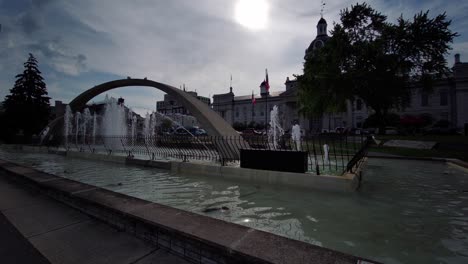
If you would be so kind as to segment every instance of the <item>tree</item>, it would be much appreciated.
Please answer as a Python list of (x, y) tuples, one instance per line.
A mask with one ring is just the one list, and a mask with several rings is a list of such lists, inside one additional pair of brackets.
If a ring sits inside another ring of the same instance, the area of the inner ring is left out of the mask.
[(5, 110), (5, 117), (9, 136), (14, 135), (22, 131), (26, 140), (30, 140), (32, 135), (40, 133), (43, 128), (47, 125), (50, 113), (50, 108), (49, 99), (45, 83), (38, 68), (37, 61), (33, 55), (29, 53), (29, 58), (24, 64), (24, 69), (23, 73), (17, 75), (14, 87), (10, 90), (10, 94), (6, 96), (4, 104)]
[(400, 16), (395, 24), (387, 22), (387, 18), (365, 3), (352, 6), (341, 11), (340, 16), (341, 23), (336, 23), (332, 31), (332, 36), (323, 48), (314, 51), (313, 55), (305, 59), (303, 75), (298, 76), (300, 87), (300, 99), (301, 111), (308, 116), (326, 113), (344, 111), (347, 100), (352, 101), (359, 97), (374, 111), (380, 127), (385, 127), (385, 118), (391, 108), (402, 109), (409, 103), (411, 85), (420, 85), (426, 90), (430, 91), (434, 80), (447, 76), (450, 71), (446, 62), (445, 57), (450, 49), (449, 45), (458, 34), (451, 32), (449, 28), (451, 21), (447, 21), (445, 13), (438, 15), (434, 18), (429, 18), (429, 12), (421, 12), (415, 15), (411, 21)]

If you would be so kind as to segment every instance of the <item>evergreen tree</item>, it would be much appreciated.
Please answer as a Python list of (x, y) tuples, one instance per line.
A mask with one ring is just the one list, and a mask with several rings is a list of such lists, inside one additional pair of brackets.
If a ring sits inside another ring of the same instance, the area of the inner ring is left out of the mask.
[(32, 135), (40, 133), (43, 128), (47, 125), (50, 113), (50, 104), (46, 86), (39, 70), (37, 61), (33, 55), (29, 53), (29, 58), (24, 64), (24, 72), (17, 75), (14, 87), (10, 90), (10, 94), (6, 96), (6, 99), (4, 103), (7, 128), (9, 136), (14, 135), (22, 131), (26, 140), (30, 140)]
[(357, 97), (361, 98), (366, 104), (374, 110), (380, 127), (386, 126), (385, 118), (390, 109), (403, 108), (407, 105), (410, 98), (410, 85), (420, 85), (427, 90), (431, 90), (434, 80), (447, 76), (450, 71), (446, 62), (445, 57), (450, 49), (449, 45), (458, 34), (452, 32), (449, 28), (451, 21), (446, 21), (446, 14), (439, 14), (434, 18), (430, 18), (427, 11), (416, 14), (410, 21), (401, 17), (394, 24), (387, 21), (387, 17), (383, 15), (364, 3), (355, 5), (341, 11), (341, 23), (336, 23), (332, 31), (332, 36), (323, 48), (314, 51), (313, 56), (308, 56), (304, 64), (304, 74), (298, 77), (301, 96), (299, 97), (303, 112), (309, 115), (343, 111), (347, 100), (352, 101)]

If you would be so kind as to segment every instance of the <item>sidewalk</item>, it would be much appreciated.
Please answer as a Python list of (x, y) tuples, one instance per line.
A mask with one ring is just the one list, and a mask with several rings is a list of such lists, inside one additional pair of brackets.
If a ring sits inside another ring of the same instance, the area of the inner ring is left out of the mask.
[(0, 253), (1, 263), (31, 263), (46, 264), (50, 263), (28, 240), (21, 235), (18, 231), (7, 219), (1, 212), (0, 215)]
[(13, 183), (4, 176), (4, 172), (0, 172), (0, 263), (4, 264), (15, 263), (109, 263), (134, 263), (138, 264), (155, 263), (187, 263), (186, 261), (165, 251), (130, 235), (124, 232), (120, 232), (76, 210), (50, 198), (18, 184)]

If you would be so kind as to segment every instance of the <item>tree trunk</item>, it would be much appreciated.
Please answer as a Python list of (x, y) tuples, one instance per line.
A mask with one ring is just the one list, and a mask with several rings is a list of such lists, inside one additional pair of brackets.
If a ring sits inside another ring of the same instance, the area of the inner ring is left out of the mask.
[(383, 113), (381, 108), (374, 108), (375, 112), (376, 118), (378, 121), (379, 135), (384, 135), (385, 133), (385, 129), (386, 123), (385, 118), (385, 114)]

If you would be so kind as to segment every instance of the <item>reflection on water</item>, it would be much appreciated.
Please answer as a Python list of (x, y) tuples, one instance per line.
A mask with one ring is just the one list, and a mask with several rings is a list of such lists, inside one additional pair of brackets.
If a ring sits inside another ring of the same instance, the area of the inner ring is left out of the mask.
[(364, 178), (364, 182), (360, 191), (353, 194), (342, 194), (313, 191), (308, 192), (282, 188), (276, 188), (196, 176), (171, 175), (167, 171), (74, 159), (55, 155), (23, 153), (8, 153), (0, 151), (0, 158), (32, 166), (40, 170), (144, 199), (252, 227), (296, 239), (388, 263), (468, 263), (468, 174), (442, 163), (370, 159)]

